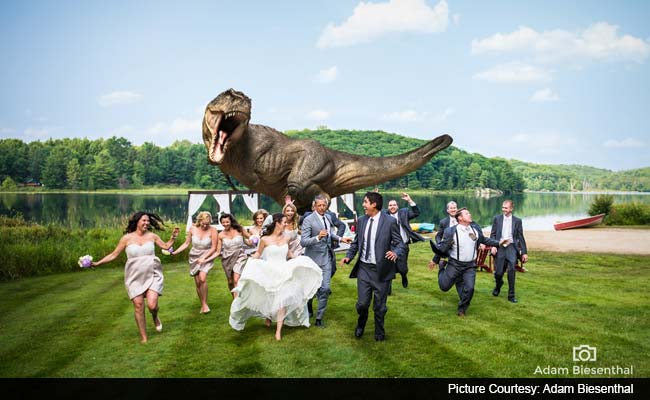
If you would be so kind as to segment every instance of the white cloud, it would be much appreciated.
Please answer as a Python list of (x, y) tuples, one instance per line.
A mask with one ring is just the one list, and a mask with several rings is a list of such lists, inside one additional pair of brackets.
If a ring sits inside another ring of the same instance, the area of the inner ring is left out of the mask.
[(312, 110), (307, 115), (309, 119), (319, 121), (327, 120), (330, 116), (330, 113), (326, 111), (322, 110)]
[(533, 153), (548, 154), (557, 154), (568, 148), (570, 148), (577, 143), (576, 139), (566, 135), (562, 135), (552, 132), (547, 133), (537, 134), (518, 134), (511, 138), (513, 144), (517, 144), (521, 148), (526, 149)]
[(389, 33), (402, 32), (431, 33), (442, 32), (447, 29), (449, 17), (449, 10), (446, 1), (442, 0), (432, 8), (428, 6), (424, 0), (391, 0), (383, 3), (360, 2), (355, 8), (352, 15), (344, 22), (337, 26), (331, 23), (326, 26), (317, 43), (318, 48), (351, 46), (361, 43), (365, 43)]
[(97, 100), (100, 106), (105, 107), (109, 107), (119, 105), (124, 105), (136, 103), (138, 101), (143, 97), (139, 94), (128, 91), (117, 91), (111, 93), (100, 96)]
[(471, 40), (472, 54), (492, 53), (497, 54), (517, 52), (531, 54), (537, 62), (558, 62), (587, 60), (592, 61), (632, 61), (642, 63), (650, 54), (650, 40), (646, 40), (627, 35), (618, 35), (619, 27), (605, 22), (598, 22), (581, 31), (568, 31), (559, 29), (548, 31), (538, 32), (531, 28), (523, 26), (510, 33), (497, 33), (487, 38)]
[(452, 16), (452, 20), (454, 24), (454, 25), (458, 25), (460, 22), (460, 14), (453, 14)]
[(16, 133), (16, 130), (12, 128), (8, 128), (5, 127), (1, 128), (0, 129), (0, 135), (10, 135)]
[(338, 74), (338, 70), (337, 66), (333, 66), (327, 69), (321, 70), (316, 78), (316, 81), (323, 83), (331, 82), (335, 80), (336, 80)]
[(550, 72), (537, 67), (519, 62), (511, 62), (513, 63), (500, 64), (488, 70), (479, 73), (475, 75), (475, 78), (489, 81), (508, 82), (528, 82), (549, 81), (551, 80), (551, 76)]
[(622, 140), (617, 140), (613, 139), (607, 140), (603, 145), (608, 148), (635, 148), (644, 147), (645, 143), (636, 139), (632, 138), (626, 138)]
[(545, 88), (540, 90), (539, 90), (534, 93), (530, 100), (534, 102), (548, 102), (557, 101), (561, 98), (549, 88)]

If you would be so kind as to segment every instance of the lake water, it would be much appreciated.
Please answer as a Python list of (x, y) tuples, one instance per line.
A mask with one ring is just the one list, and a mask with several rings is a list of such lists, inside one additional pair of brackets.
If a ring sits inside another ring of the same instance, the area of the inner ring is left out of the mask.
[[(0, 215), (15, 215), (20, 212), (26, 220), (43, 224), (54, 223), (72, 227), (88, 227), (112, 225), (123, 226), (127, 217), (136, 211), (143, 210), (157, 213), (165, 220), (180, 222), (187, 221), (188, 195), (76, 194), (46, 194), (0, 193)], [(596, 194), (568, 193), (525, 193), (511, 196), (515, 203), (515, 215), (522, 218), (525, 230), (553, 230), (553, 224), (559, 221), (566, 221), (587, 216), (587, 212)], [(422, 214), (410, 222), (425, 222), (437, 224), (439, 220), (445, 216), (446, 203), (450, 200), (456, 201), (460, 207), (468, 207), (475, 221), (485, 228), (491, 225), (493, 216), (500, 213), (503, 196), (486, 198), (472, 195), (451, 196), (434, 194), (436, 195), (412, 195), (413, 200), (418, 204)], [(650, 195), (641, 194), (613, 193), (615, 203), (627, 203), (634, 202), (650, 204)], [(250, 223), (251, 214), (239, 197), (233, 205), (233, 212), (239, 220)], [(280, 212), (280, 206), (263, 195), (260, 201), (262, 207), (272, 212)], [(216, 201), (209, 196), (201, 209), (217, 214), (218, 208)], [(407, 205), (395, 194), (385, 194), (384, 199), (385, 207), (391, 198), (396, 198), (401, 208)], [(361, 192), (355, 198), (355, 207), (358, 215), (363, 215)], [(347, 217), (352, 217), (352, 212), (343, 206), (339, 210)]]

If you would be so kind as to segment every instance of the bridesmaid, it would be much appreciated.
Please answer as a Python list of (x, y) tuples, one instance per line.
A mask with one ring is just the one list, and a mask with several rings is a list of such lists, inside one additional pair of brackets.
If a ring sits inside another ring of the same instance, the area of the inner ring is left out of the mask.
[(244, 247), (245, 244), (250, 244), (249, 237), (250, 236), (231, 214), (224, 213), (219, 217), (223, 230), (218, 235), (218, 241), (216, 251), (211, 255), (201, 257), (197, 262), (202, 263), (212, 261), (221, 254), (222, 259), (222, 264), (228, 283), (228, 287), (231, 292), (237, 283), (247, 260)]
[(269, 214), (265, 209), (258, 209), (253, 215), (253, 226), (247, 229), (248, 232), (251, 238), (251, 243), (250, 248), (255, 249), (262, 235), (264, 222)]
[(163, 242), (158, 235), (151, 231), (152, 227), (160, 231), (165, 223), (155, 214), (139, 211), (134, 214), (129, 220), (125, 233), (119, 241), (117, 247), (109, 254), (100, 260), (91, 264), (96, 267), (116, 259), (123, 250), (127, 253), (127, 261), (125, 267), (125, 284), (129, 297), (133, 304), (136, 323), (141, 337), (141, 343), (146, 343), (148, 339), (146, 331), (146, 321), (144, 308), (145, 298), (157, 332), (162, 332), (162, 323), (158, 315), (159, 310), (158, 297), (162, 295), (163, 289), (163, 276), (161, 263), (159, 258), (155, 256), (155, 249), (154, 244), (165, 250), (172, 246), (179, 232), (179, 228), (175, 227), (170, 238), (167, 242)]
[(284, 232), (289, 238), (289, 251), (295, 257), (303, 255), (304, 251), (300, 243), (301, 239), (298, 222), (298, 215), (296, 206), (292, 203), (288, 203), (282, 208), (282, 213), (286, 218), (286, 224)]
[(185, 250), (191, 243), (192, 247), (189, 253), (189, 263), (190, 269), (189, 274), (194, 277), (197, 292), (201, 305), (200, 314), (205, 314), (211, 312), (207, 302), (208, 289), (207, 278), (208, 273), (213, 267), (213, 261), (202, 263), (198, 262), (200, 258), (209, 256), (217, 250), (218, 236), (217, 229), (211, 226), (212, 216), (208, 211), (203, 211), (198, 214), (195, 224), (190, 229), (183, 244), (177, 249), (169, 253), (175, 255)]

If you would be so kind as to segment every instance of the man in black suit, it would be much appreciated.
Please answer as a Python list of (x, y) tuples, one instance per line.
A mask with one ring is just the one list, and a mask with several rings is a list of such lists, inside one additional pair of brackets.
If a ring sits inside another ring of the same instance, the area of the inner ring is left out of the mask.
[[(472, 299), (475, 285), (476, 269), (475, 261), (480, 243), (491, 246), (499, 246), (499, 242), (491, 238), (485, 237), (480, 227), (472, 221), (471, 215), (467, 208), (461, 208), (456, 212), (457, 225), (445, 229), (440, 244), (430, 241), (433, 252), (441, 257), (448, 257), (447, 266), (438, 270), (438, 281), (440, 289), (446, 292), (455, 284), (460, 298), (457, 311), (458, 317), (464, 317)], [(432, 260), (429, 264), (429, 269), (433, 270), (437, 264)]]
[[(435, 243), (440, 244), (443, 236), (444, 230), (451, 226), (455, 226), (458, 223), (455, 216), (457, 211), (457, 203), (453, 201), (447, 202), (446, 210), (448, 215), (444, 218), (440, 220), (437, 230), (435, 238)], [(446, 260), (441, 260), (441, 257), (436, 254), (433, 259), (434, 263), (438, 264), (440, 268), (444, 268), (447, 262)]]
[(508, 239), (512, 245), (491, 249), (492, 255), (496, 255), (495, 266), (495, 280), (496, 286), (492, 293), (494, 296), (498, 296), (503, 283), (503, 278), (504, 270), (507, 270), (508, 287), (508, 300), (513, 303), (518, 303), (515, 294), (515, 280), (516, 274), (515, 267), (518, 257), (521, 257), (522, 264), (528, 261), (526, 242), (523, 234), (522, 220), (513, 215), (514, 205), (513, 200), (505, 200), (502, 204), (502, 210), (503, 214), (495, 216), (493, 222), (491, 230), (490, 237), (494, 239)]
[(409, 203), (409, 208), (404, 208), (398, 209), (397, 201), (393, 199), (389, 200), (387, 210), (381, 210), (388, 215), (397, 220), (400, 234), (405, 245), (405, 252), (404, 256), (399, 258), (396, 263), (397, 272), (402, 276), (402, 285), (405, 289), (408, 285), (408, 280), (407, 276), (408, 270), (408, 264), (409, 244), (421, 241), (425, 241), (423, 237), (413, 231), (408, 221), (420, 215), (420, 210), (407, 193), (401, 193), (401, 198)]
[(368, 317), (370, 303), (374, 295), (373, 307), (375, 326), (375, 341), (385, 341), (384, 319), (387, 309), (387, 302), (388, 290), (391, 280), (395, 278), (396, 268), (395, 260), (405, 255), (405, 245), (400, 235), (397, 221), (381, 212), (383, 197), (378, 192), (367, 192), (363, 200), (363, 207), (366, 214), (357, 220), (356, 236), (347, 252), (346, 257), (341, 260), (341, 266), (349, 263), (359, 251), (359, 257), (350, 274), (350, 278), (357, 278), (358, 299), (356, 305), (358, 316), (358, 322), (354, 334), (359, 339), (363, 334)]

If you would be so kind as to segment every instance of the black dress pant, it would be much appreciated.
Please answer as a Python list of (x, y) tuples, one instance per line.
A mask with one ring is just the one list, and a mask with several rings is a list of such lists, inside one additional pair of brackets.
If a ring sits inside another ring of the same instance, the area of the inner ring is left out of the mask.
[(440, 289), (446, 292), (455, 284), (460, 299), (458, 305), (458, 312), (465, 313), (470, 304), (473, 296), (475, 283), (476, 269), (474, 261), (466, 262), (461, 262), (449, 257), (446, 268), (441, 268), (438, 273), (438, 281)]
[(508, 298), (511, 299), (515, 298), (515, 283), (516, 271), (515, 267), (517, 259), (517, 251), (514, 245), (512, 244), (506, 247), (499, 247), (496, 255), (495, 266), (495, 277), (496, 289), (500, 290), (503, 284), (503, 276), (505, 271), (507, 271), (508, 287)]
[(373, 307), (375, 326), (375, 335), (385, 335), (384, 326), (384, 318), (387, 311), (387, 304), (388, 289), (391, 281), (379, 281), (378, 275), (375, 264), (368, 264), (361, 262), (357, 274), (357, 279), (358, 299), (356, 305), (358, 316), (358, 327), (365, 328), (369, 313), (370, 302), (373, 301)]

